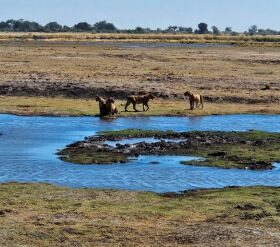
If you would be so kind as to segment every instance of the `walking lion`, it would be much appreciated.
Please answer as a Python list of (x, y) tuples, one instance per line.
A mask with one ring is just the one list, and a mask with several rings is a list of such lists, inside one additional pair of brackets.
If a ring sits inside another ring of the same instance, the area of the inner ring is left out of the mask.
[(125, 106), (125, 110), (126, 112), (128, 107), (131, 103), (133, 106), (134, 111), (138, 112), (137, 108), (136, 110), (136, 105), (138, 104), (142, 104), (143, 106), (143, 111), (147, 111), (149, 110), (149, 106), (148, 103), (151, 98), (152, 100), (156, 97), (153, 94), (149, 93), (147, 93), (147, 94), (139, 96), (132, 95), (127, 97), (127, 101), (125, 105), (123, 105), (121, 106)]

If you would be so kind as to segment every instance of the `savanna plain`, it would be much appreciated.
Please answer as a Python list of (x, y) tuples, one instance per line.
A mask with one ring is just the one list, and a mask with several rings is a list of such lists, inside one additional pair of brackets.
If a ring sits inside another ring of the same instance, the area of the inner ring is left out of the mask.
[[(122, 116), (178, 115), (183, 116), (221, 114), (280, 114), (280, 51), (277, 43), (251, 45), (249, 41), (223, 43), (223, 45), (157, 46), (155, 42), (150, 43), (143, 37), (139, 40), (128, 38), (118, 39), (106, 36), (101, 40), (81, 39), (77, 37), (49, 39), (30, 35), (24, 38), (14, 35), (1, 35), (0, 40), (0, 112), (24, 115), (67, 115), (74, 116), (98, 114), (98, 105), (95, 99), (96, 95), (114, 98)], [(278, 246), (280, 242), (280, 189), (273, 187), (256, 187), (240, 188), (234, 187), (216, 190), (187, 191), (181, 194), (172, 193), (158, 194), (148, 192), (84, 189), (73, 189), (44, 184), (7, 183), (0, 185), (0, 246)], [(150, 110), (146, 112), (123, 112), (123, 104), (128, 95), (145, 93), (152, 92), (156, 97), (150, 104)], [(190, 111), (188, 102), (183, 95), (186, 90), (199, 93), (204, 96), (205, 106), (203, 110)], [(176, 44), (176, 35), (168, 40), (166, 36), (163, 42), (170, 41)]]
[[(90, 40), (81, 42), (75, 35), (72, 41), (53, 41), (46, 38), (42, 40), (3, 40), (0, 44), (0, 61), (1, 65), (0, 90), (0, 111), (20, 114), (91, 115), (99, 113), (95, 99), (96, 95), (111, 97), (123, 102), (127, 95), (151, 92), (157, 96), (148, 115), (196, 115), (242, 113), (279, 113), (279, 107), (280, 85), (279, 81), (280, 71), (280, 53), (277, 47), (249, 45), (245, 47), (237, 46), (184, 47), (178, 46), (155, 48), (152, 43), (143, 47), (144, 41), (140, 43), (119, 43), (119, 40), (108, 43), (108, 39), (102, 44)], [(187, 90), (200, 93), (204, 96), (207, 106), (203, 111), (190, 111), (183, 94)]]

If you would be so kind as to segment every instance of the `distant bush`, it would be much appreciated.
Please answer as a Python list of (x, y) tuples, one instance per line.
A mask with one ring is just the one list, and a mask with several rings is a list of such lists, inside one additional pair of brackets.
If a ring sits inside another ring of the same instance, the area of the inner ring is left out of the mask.
[(213, 26), (212, 25), (213, 34), (216, 35), (220, 35), (221, 33), (219, 29), (217, 28), (219, 27)]
[(114, 24), (106, 22), (107, 21), (100, 21), (102, 22), (98, 22), (93, 25), (94, 30), (98, 32), (113, 32), (117, 31), (117, 29), (114, 25)]
[(36, 22), (32, 22), (23, 20), (22, 19), (18, 20), (12, 20), (12, 19), (5, 22), (1, 22), (0, 29), (1, 31), (5, 31), (24, 32), (40, 32), (44, 31), (44, 30), (43, 26), (42, 26)]
[(252, 25), (248, 30), (249, 35), (253, 35), (256, 34), (258, 29), (256, 25)]
[(182, 33), (187, 33), (189, 34), (193, 33), (193, 28), (189, 27), (180, 27), (179, 26), (178, 31)]
[[(0, 32), (44, 32), (49, 33), (72, 32), (104, 33), (116, 33), (139, 34), (177, 34), (175, 35), (184, 34), (212, 34), (211, 37), (203, 37), (207, 40), (228, 40), (225, 36), (231, 36), (232, 41), (234, 36), (239, 36), (239, 41), (248, 41), (250, 38), (245, 39), (244, 37), (267, 36), (265, 37), (258, 37), (249, 41), (264, 42), (278, 42), (279, 37), (274, 38), (270, 36), (280, 35), (280, 31), (269, 29), (258, 29), (257, 25), (253, 25), (246, 31), (240, 33), (233, 31), (231, 27), (226, 27), (224, 31), (220, 31), (217, 26), (211, 26), (212, 31), (208, 31), (208, 24), (203, 22), (198, 24), (198, 29), (195, 30), (191, 27), (187, 27), (171, 25), (168, 28), (164, 29), (157, 28), (157, 29), (144, 28), (139, 26), (134, 29), (119, 29), (112, 23), (105, 21), (97, 22), (93, 25), (87, 22), (80, 22), (71, 27), (67, 26), (63, 26), (58, 23), (54, 21), (47, 24), (43, 26), (36, 22), (29, 21), (21, 19), (19, 20), (10, 19), (10, 20), (0, 22)], [(196, 35), (195, 37), (188, 37), (189, 42), (194, 39), (204, 39)], [(176, 40), (181, 39), (178, 37), (171, 37)], [(214, 36), (221, 36), (220, 39)], [(187, 40), (182, 41), (187, 43)]]
[(45, 30), (43, 31), (50, 32), (59, 32), (63, 31), (63, 27), (56, 22), (51, 22), (47, 24), (46, 24), (44, 28)]
[(81, 22), (75, 25), (74, 26), (72, 29), (74, 31), (91, 31), (93, 28), (89, 23), (85, 22)]
[(196, 30), (196, 33), (201, 34), (205, 34), (209, 32), (208, 29), (208, 25), (205, 23), (201, 23), (199, 24), (198, 25), (198, 30)]

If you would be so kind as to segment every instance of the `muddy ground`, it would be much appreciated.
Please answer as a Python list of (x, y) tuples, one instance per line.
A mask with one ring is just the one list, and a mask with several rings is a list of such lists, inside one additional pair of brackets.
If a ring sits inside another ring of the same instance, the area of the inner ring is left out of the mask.
[(108, 96), (123, 100), (127, 95), (148, 92), (153, 92), (157, 97), (165, 99), (182, 99), (184, 91), (189, 90), (202, 93), (208, 102), (225, 102), (254, 104), (259, 103), (280, 103), (280, 52), (278, 48), (260, 47), (206, 47), (202, 48), (162, 47), (158, 48), (140, 47), (133, 48), (114, 45), (97, 45), (80, 42), (75, 44), (67, 42), (45, 42), (41, 41), (33, 42), (11, 42), (1, 41), (0, 46), (0, 95), (19, 96), (62, 96), (74, 98), (92, 98), (97, 95)]

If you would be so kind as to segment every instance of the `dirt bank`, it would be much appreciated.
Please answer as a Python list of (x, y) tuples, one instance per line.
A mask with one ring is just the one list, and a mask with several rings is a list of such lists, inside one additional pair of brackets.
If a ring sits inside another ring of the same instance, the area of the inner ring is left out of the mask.
[[(94, 99), (97, 95), (101, 95), (104, 97), (111, 97), (115, 99), (124, 100), (130, 95), (139, 95), (144, 94), (148, 92), (152, 92), (157, 98), (165, 99), (184, 100), (186, 99), (182, 93), (176, 93), (164, 92), (164, 90), (158, 91), (155, 89), (151, 89), (147, 91), (143, 91), (131, 88), (132, 89), (124, 89), (117, 86), (107, 87), (84, 85), (79, 85), (79, 83), (56, 83), (52, 82), (44, 83), (29, 83), (3, 83), (0, 86), (0, 95), (7, 96), (24, 96), (47, 97), (64, 97), (80, 99)], [(203, 95), (205, 102), (220, 103), (244, 103), (242, 104), (279, 103), (280, 101), (280, 97), (276, 96), (271, 96), (267, 95), (260, 98), (249, 98), (242, 96), (223, 96)]]

